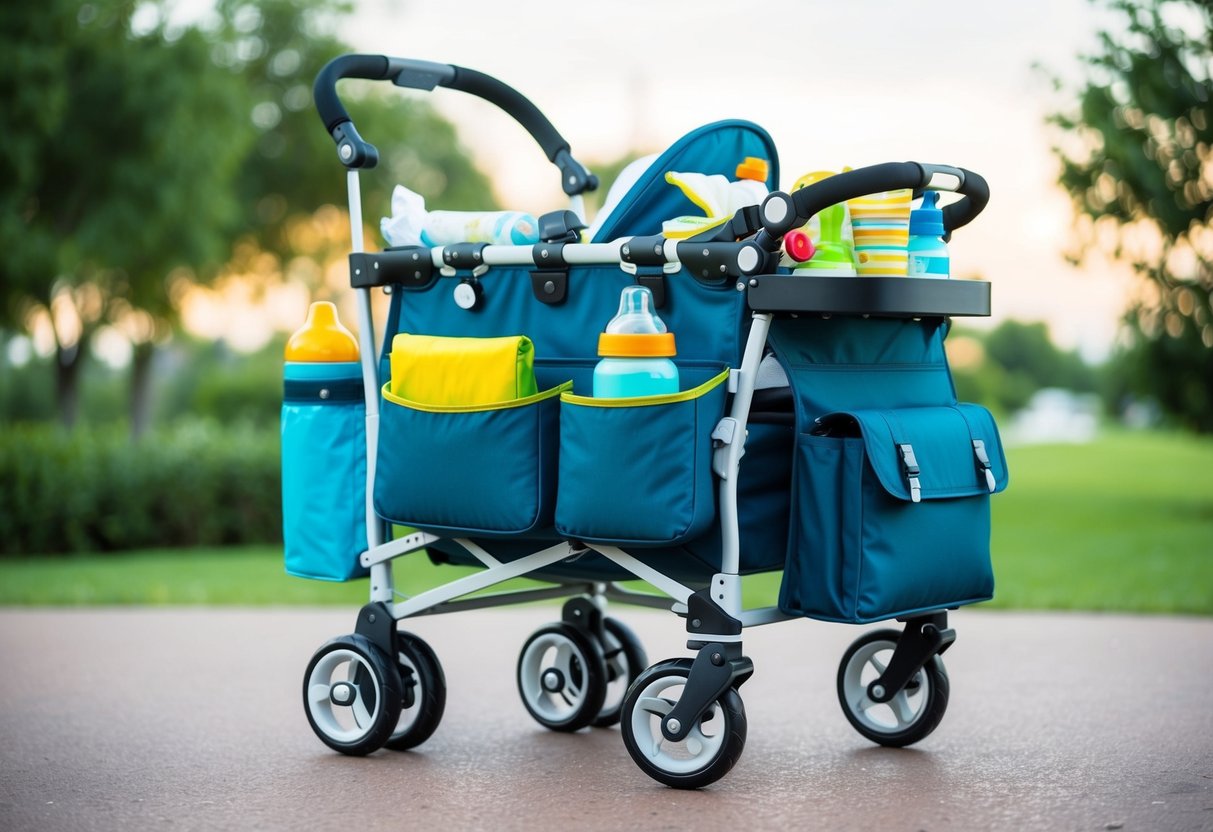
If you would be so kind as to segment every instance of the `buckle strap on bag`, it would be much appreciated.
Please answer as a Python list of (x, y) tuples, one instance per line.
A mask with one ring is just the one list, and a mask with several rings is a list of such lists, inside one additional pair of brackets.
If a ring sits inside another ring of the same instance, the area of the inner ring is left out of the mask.
[(985, 442), (980, 439), (973, 439), (972, 444), (977, 461), (979, 470), (984, 473), (986, 483), (990, 493), (995, 493), (997, 485), (995, 477), (993, 473), (991, 463), (985, 447)]
[(912, 445), (906, 443), (897, 445), (901, 458), (903, 470), (909, 484), (912, 502), (917, 503), (921, 501), (921, 490), (919, 478), (921, 472), (915, 457)]
[(997, 489), (997, 481), (993, 471), (991, 462), (984, 440), (977, 438), (973, 423), (962, 407), (952, 408), (961, 416), (969, 430), (977, 468), (980, 475), (984, 475), (985, 484), (992, 495)]

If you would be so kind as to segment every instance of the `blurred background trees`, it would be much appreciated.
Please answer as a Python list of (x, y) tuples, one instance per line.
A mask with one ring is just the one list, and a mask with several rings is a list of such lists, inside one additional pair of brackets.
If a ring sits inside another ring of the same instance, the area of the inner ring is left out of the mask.
[[(194, 290), (241, 281), (255, 297), (273, 285), (295, 282), (324, 297), (325, 266), (343, 253), (344, 208), (331, 205), (344, 194), (331, 140), (319, 128), (311, 103), (311, 82), (324, 62), (350, 49), (331, 34), (349, 5), (335, 0), (221, 0), (200, 21), (177, 21), (167, 0), (47, 0), (37, 4), (7, 4), (0, 13), (0, 94), (5, 102), (0, 118), (6, 141), (0, 145), (0, 248), (0, 325), (9, 333), (53, 342), (54, 399), (59, 421), (69, 427), (79, 420), (83, 371), (99, 333), (128, 352), (127, 419), (134, 436), (146, 430), (153, 416), (152, 371), (155, 352), (178, 333), (182, 309)], [(364, 132), (374, 136), (392, 165), (365, 180), (366, 203), (386, 206), (391, 182), (407, 182), (437, 206), (463, 201), (493, 207), (492, 190), (446, 122), (423, 102), (367, 94), (351, 84)], [(16, 385), (29, 383), (5, 368), (7, 398), (17, 399)], [(15, 400), (16, 415), (33, 413)]]
[(1084, 57), (1085, 79), (1076, 93), (1077, 105), (1051, 118), (1062, 136), (1056, 151), (1063, 165), (1060, 183), (1070, 194), (1078, 217), (1078, 257), (1097, 249), (1130, 263), (1141, 278), (1140, 292), (1126, 318), (1128, 340), (1118, 360), (1122, 372), (1118, 381), (1123, 393), (1151, 397), (1188, 428), (1213, 433), (1213, 87), (1213, 5), (1207, 0), (1103, 0), (1115, 23), (1101, 34), (1099, 52)]

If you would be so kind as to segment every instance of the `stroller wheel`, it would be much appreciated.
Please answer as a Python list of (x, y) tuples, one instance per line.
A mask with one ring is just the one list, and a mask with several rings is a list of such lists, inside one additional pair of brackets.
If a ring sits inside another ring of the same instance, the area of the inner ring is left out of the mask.
[(890, 747), (904, 747), (923, 739), (938, 726), (946, 710), (949, 696), (949, 680), (941, 658), (934, 655), (897, 695), (885, 703), (874, 702), (868, 695), (868, 685), (882, 673), (895, 649), (901, 634), (895, 630), (879, 630), (862, 635), (848, 649), (841, 660), (837, 680), (837, 692), (845, 716), (858, 732), (873, 742)]
[(594, 639), (571, 625), (560, 623), (545, 627), (532, 634), (522, 649), (517, 668), (517, 683), (525, 708), (540, 724), (554, 731), (571, 732), (586, 727), (602, 710), (607, 688), (607, 672), (601, 649)]
[(438, 726), (443, 716), (446, 698), (446, 683), (440, 663), (430, 646), (419, 637), (400, 630), (397, 634), (397, 666), (402, 685), (402, 709), (394, 730), (384, 746), (393, 750), (407, 750), (418, 746), (430, 737)]
[(623, 704), (622, 733), (626, 748), (636, 764), (653, 779), (674, 788), (695, 789), (711, 784), (725, 775), (739, 759), (745, 744), (747, 725), (743, 702), (736, 689), (730, 687), (700, 719), (698, 724), (681, 742), (672, 742), (665, 738), (661, 729), (662, 719), (677, 705), (690, 673), (692, 658), (662, 662), (644, 671), (631, 686)]
[(606, 699), (602, 709), (590, 724), (596, 727), (610, 727), (620, 721), (623, 702), (628, 688), (648, 664), (647, 655), (640, 641), (633, 631), (619, 620), (609, 617), (604, 619), (604, 637), (603, 651), (607, 673)]
[(353, 634), (332, 639), (316, 651), (306, 669), (303, 685), (304, 706), (310, 725), (320, 740), (335, 750), (351, 756), (362, 756), (380, 748), (388, 740), (399, 718), (402, 700), (400, 676), (396, 668), (377, 646), (361, 635)]

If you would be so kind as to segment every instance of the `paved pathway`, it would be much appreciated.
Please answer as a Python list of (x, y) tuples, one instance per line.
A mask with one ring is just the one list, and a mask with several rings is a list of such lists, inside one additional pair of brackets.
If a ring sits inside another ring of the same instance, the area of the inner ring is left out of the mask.
[[(745, 641), (757, 671), (743, 689), (750, 737), (737, 768), (708, 790), (681, 793), (653, 783), (631, 763), (616, 728), (561, 736), (538, 727), (523, 710), (512, 679), (518, 650), (530, 631), (554, 618), (553, 609), (531, 608), (421, 618), (410, 628), (430, 641), (444, 664), (450, 690), (446, 716), (434, 737), (414, 753), (381, 752), (361, 760), (332, 753), (311, 734), (299, 702), (302, 673), (314, 648), (351, 628), (355, 610), (0, 610), (0, 830), (477, 830), (965, 830), (1213, 830), (1213, 620), (960, 611), (951, 617), (960, 637), (946, 658), (953, 691), (941, 728), (912, 750), (875, 748), (851, 729), (838, 708), (833, 688), (837, 660), (861, 628), (799, 621), (751, 630)], [(669, 614), (616, 609), (645, 641), (651, 660), (685, 654), (680, 620)]]

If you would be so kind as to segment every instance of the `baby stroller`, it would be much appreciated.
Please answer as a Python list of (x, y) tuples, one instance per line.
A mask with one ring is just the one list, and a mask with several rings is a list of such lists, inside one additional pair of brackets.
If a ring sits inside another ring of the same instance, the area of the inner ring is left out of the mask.
[[(432, 648), (396, 623), (414, 616), (566, 597), (559, 620), (535, 632), (521, 648), (516, 683), (527, 711), (556, 732), (619, 724), (628, 754), (647, 775), (674, 788), (698, 788), (720, 779), (738, 760), (746, 739), (746, 716), (739, 690), (755, 669), (743, 650), (743, 629), (803, 617), (854, 624), (896, 619), (905, 626), (865, 633), (844, 653), (836, 680), (841, 710), (859, 733), (882, 746), (907, 746), (930, 734), (943, 718), (950, 688), (940, 655), (955, 641), (947, 610), (992, 598), (989, 497), (1007, 485), (1007, 469), (995, 423), (983, 408), (957, 401), (943, 346), (951, 317), (989, 315), (989, 284), (977, 281), (797, 276), (778, 266), (782, 238), (831, 204), (894, 188), (958, 192), (942, 216), (949, 233), (974, 220), (989, 199), (984, 179), (961, 168), (908, 162), (880, 164), (840, 174), (789, 194), (777, 191), (706, 234), (680, 241), (661, 236), (661, 221), (690, 211), (690, 203), (661, 177), (672, 170), (728, 175), (745, 156), (770, 160), (768, 186), (778, 183), (777, 149), (761, 127), (737, 120), (708, 125), (681, 138), (646, 169), (588, 243), (579, 242), (581, 195), (598, 185), (539, 110), (512, 88), (484, 74), (450, 65), (372, 55), (347, 55), (330, 62), (315, 80), (315, 103), (347, 171), (353, 247), (349, 279), (358, 296), (360, 364), (353, 379), (318, 370), (310, 378), (288, 380), (282, 421), (287, 571), (328, 581), (370, 575), (370, 597), (349, 633), (321, 645), (304, 671), (303, 698), (308, 721), (323, 743), (347, 755), (416, 747), (432, 734), (444, 713), (445, 680)], [(543, 216), (537, 245), (456, 244), (364, 251), (359, 172), (377, 164), (377, 150), (361, 138), (336, 93), (340, 78), (387, 80), (405, 88), (462, 90), (498, 105), (524, 125), (558, 169), (573, 210)], [(399, 333), (466, 339), (525, 335), (533, 341), (538, 395), (487, 406), (430, 409), (387, 392), (392, 338)], [(589, 396), (598, 336), (626, 285), (649, 286), (661, 316), (678, 338), (679, 393), (630, 401)], [(636, 635), (608, 611), (608, 601), (670, 609), (685, 621), (690, 655), (650, 664)], [(482, 569), (410, 597), (393, 585), (392, 561), (407, 555)], [(741, 576), (781, 571), (778, 606), (743, 610)], [(377, 345), (372, 326), (371, 291), (391, 293), (385, 336)], [(542, 582), (540, 588), (483, 592), (521, 575)], [(661, 595), (621, 585), (639, 578)]]

